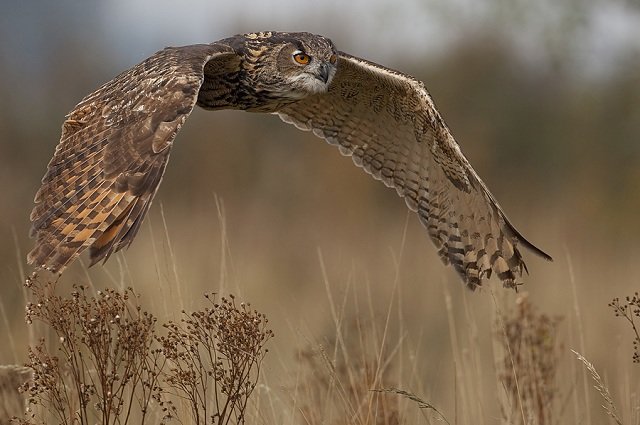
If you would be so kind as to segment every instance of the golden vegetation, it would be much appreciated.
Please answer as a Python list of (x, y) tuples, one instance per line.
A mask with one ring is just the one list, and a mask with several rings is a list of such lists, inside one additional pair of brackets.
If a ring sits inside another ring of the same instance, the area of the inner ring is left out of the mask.
[[(357, 301), (348, 306), (347, 295), (341, 302), (342, 308), (334, 311), (335, 333), (319, 343), (308, 343), (291, 366), (284, 398), (270, 392), (253, 392), (258, 387), (270, 388), (259, 375), (268, 351), (266, 345), (274, 336), (264, 315), (232, 296), (205, 295), (205, 308), (191, 313), (184, 311), (179, 322), (170, 321), (159, 327), (155, 317), (140, 306), (140, 298), (132, 289), (96, 291), (76, 285), (68, 297), (55, 294), (55, 283), (40, 280), (34, 273), (26, 283), (33, 301), (27, 304), (26, 319), (28, 324), (43, 323), (51, 337), (29, 348), (29, 360), (24, 367), (0, 367), (0, 390), (4, 391), (0, 420), (7, 424), (12, 415), (19, 424), (116, 424), (139, 423), (221, 424), (260, 423), (386, 425), (402, 425), (441, 421), (448, 424), (485, 423), (485, 419), (467, 421), (465, 412), (458, 418), (458, 407), (448, 413), (412, 391), (397, 386), (411, 385), (402, 368), (403, 338), (374, 322), (374, 316), (363, 311), (350, 319), (345, 307), (361, 308)], [(493, 329), (495, 373), (501, 423), (517, 425), (547, 425), (567, 423), (569, 404), (579, 410), (579, 401), (570, 398), (580, 371), (573, 371), (574, 379), (562, 381), (562, 365), (568, 354), (559, 332), (563, 319), (539, 313), (527, 294), (520, 294), (504, 312), (496, 303)], [(639, 423), (637, 404), (624, 422), (607, 384), (590, 361), (572, 349), (604, 402), (601, 409), (619, 425)], [(633, 317), (638, 315), (636, 295), (622, 303), (616, 298), (611, 304), (618, 316), (625, 317), (635, 331)], [(463, 410), (485, 410), (484, 399), (469, 399), (454, 393)], [(453, 361), (461, 361), (464, 369), (477, 359), (458, 352)], [(458, 375), (453, 385), (475, 386), (470, 376)], [(415, 357), (408, 368), (413, 375), (422, 365)], [(19, 415), (24, 396), (27, 402), (26, 417)], [(280, 409), (291, 412), (288, 420), (284, 421)], [(337, 307), (329, 292), (331, 308)], [(458, 339), (454, 331), (449, 338)]]
[(257, 383), (261, 363), (267, 351), (264, 345), (273, 335), (264, 316), (243, 303), (237, 304), (234, 296), (228, 298), (206, 295), (209, 305), (206, 309), (190, 313), (183, 312), (184, 317), (179, 323), (169, 322), (162, 326), (167, 329), (163, 335), (157, 334), (157, 319), (138, 304), (138, 297), (131, 288), (120, 291), (108, 289), (89, 296), (85, 287), (76, 286), (69, 297), (55, 295), (55, 283), (43, 282), (35, 274), (26, 281), (34, 300), (27, 305), (27, 323), (37, 321), (45, 324), (56, 338), (48, 344), (43, 338), (35, 347), (30, 347), (27, 367), (33, 371), (33, 378), (19, 387), (28, 396), (29, 418), (17, 421), (22, 424), (138, 424), (171, 422), (201, 424), (244, 424), (248, 400)]

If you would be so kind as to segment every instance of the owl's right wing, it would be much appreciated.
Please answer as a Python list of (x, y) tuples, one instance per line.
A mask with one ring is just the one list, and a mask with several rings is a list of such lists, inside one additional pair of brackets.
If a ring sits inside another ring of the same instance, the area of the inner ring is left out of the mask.
[(228, 45), (215, 43), (164, 49), (105, 84), (80, 102), (67, 116), (62, 128), (62, 136), (35, 198), (35, 206), (31, 214), (32, 234), (36, 239), (35, 247), (28, 255), (28, 263), (59, 273), (84, 250), (90, 246), (92, 264), (108, 256), (131, 243), (152, 201), (163, 175), (176, 134), (195, 105), (206, 73), (227, 72), (239, 64), (236, 53)]
[(447, 264), (451, 264), (471, 289), (481, 285), (482, 279), (494, 273), (507, 286), (516, 286), (526, 267), (518, 247), (523, 246), (546, 259), (552, 259), (525, 239), (511, 224), (493, 196), (466, 159), (434, 105), (423, 83), (407, 75), (340, 52), (335, 76), (326, 93), (311, 96), (281, 109), (277, 113), (283, 120), (327, 140), (375, 178), (394, 188), (411, 210), (415, 211), (437, 248), (441, 259)]

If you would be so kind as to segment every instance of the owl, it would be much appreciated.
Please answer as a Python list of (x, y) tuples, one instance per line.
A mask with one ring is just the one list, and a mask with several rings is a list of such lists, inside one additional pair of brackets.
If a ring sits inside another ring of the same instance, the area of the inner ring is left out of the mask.
[(177, 132), (196, 105), (208, 110), (231, 109), (275, 114), (282, 119), (327, 141), (377, 180), (394, 189), (424, 226), (442, 261), (454, 268), (468, 287), (474, 289), (493, 274), (508, 288), (519, 284), (525, 268), (521, 248), (551, 261), (551, 257), (526, 240), (512, 225), (497, 202), (463, 154), (422, 82), (408, 75), (338, 51), (329, 38), (307, 33), (262, 32), (238, 35), (209, 44), (165, 48), (111, 80), (83, 99), (65, 118), (61, 138), (37, 193), (31, 219), (35, 247), (28, 255), (28, 263), (59, 273), (89, 247), (91, 265), (132, 244), (162, 179)]

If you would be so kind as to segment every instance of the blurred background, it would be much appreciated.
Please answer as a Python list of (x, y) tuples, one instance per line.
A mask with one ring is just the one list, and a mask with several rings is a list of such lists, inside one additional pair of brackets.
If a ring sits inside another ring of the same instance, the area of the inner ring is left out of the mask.
[[(583, 352), (610, 381), (613, 394), (630, 410), (629, 381), (637, 387), (638, 370), (631, 365), (631, 332), (615, 320), (607, 302), (638, 290), (640, 183), (640, 5), (632, 0), (521, 0), (301, 1), (244, 2), (141, 0), (75, 1), (2, 1), (0, 17), (0, 267), (1, 289), (0, 364), (24, 361), (28, 339), (23, 317), (25, 257), (32, 244), (28, 237), (31, 202), (60, 135), (63, 118), (80, 99), (106, 81), (165, 46), (211, 42), (238, 33), (266, 30), (307, 31), (329, 36), (341, 50), (409, 73), (424, 81), (462, 149), (520, 231), (556, 259), (550, 264), (525, 253), (530, 273), (525, 287), (542, 312), (563, 318), (567, 370), (577, 367), (567, 348)], [(491, 342), (495, 308), (493, 292), (507, 307), (516, 295), (493, 284), (479, 293), (468, 293), (451, 270), (443, 268), (425, 232), (394, 192), (375, 182), (321, 140), (281, 123), (277, 117), (236, 112), (195, 110), (178, 136), (164, 180), (146, 222), (129, 250), (92, 269), (76, 263), (61, 280), (65, 283), (134, 286), (158, 316), (175, 318), (181, 306), (200, 306), (203, 291), (235, 292), (268, 316), (277, 337), (265, 373), (274, 389), (289, 386), (287, 373), (298, 349), (336, 333), (330, 300), (341, 305), (344, 321), (365, 311), (376, 327), (388, 324), (390, 345), (401, 343), (406, 360), (418, 373), (405, 374), (395, 386), (408, 386), (454, 417), (456, 373), (450, 324), (455, 323), (461, 352), (477, 352), (487, 370), (482, 382), (485, 422), (497, 416)], [(604, 418), (597, 399), (581, 393), (594, 418)], [(567, 392), (574, 395), (582, 384), (569, 379)], [(444, 301), (451, 294), (450, 310)]]

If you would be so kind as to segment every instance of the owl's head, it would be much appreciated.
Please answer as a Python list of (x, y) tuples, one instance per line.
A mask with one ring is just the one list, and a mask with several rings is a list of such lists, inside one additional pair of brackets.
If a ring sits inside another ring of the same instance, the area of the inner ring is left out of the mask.
[(306, 33), (295, 33), (268, 32), (245, 34), (245, 44), (248, 60), (254, 74), (253, 83), (257, 89), (265, 90), (274, 95), (292, 99), (299, 99), (313, 94), (326, 92), (336, 72), (337, 58), (337, 52), (331, 40), (322, 36)]

